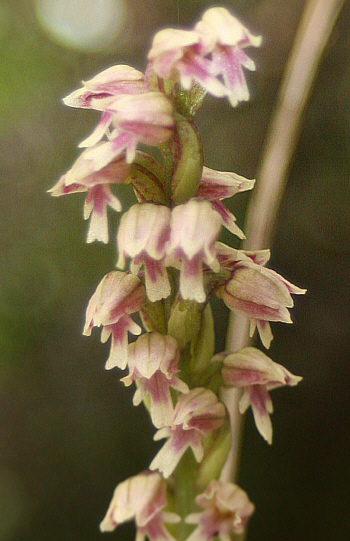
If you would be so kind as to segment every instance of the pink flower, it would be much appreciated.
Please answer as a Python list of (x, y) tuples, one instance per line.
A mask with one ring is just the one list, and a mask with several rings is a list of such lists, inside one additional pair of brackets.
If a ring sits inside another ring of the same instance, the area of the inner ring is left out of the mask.
[(104, 110), (101, 106), (100, 100), (107, 97), (112, 96), (135, 94), (144, 92), (144, 75), (139, 71), (127, 65), (115, 65), (103, 71), (88, 81), (83, 82), (83, 87), (74, 91), (62, 100), (65, 104), (71, 107), (89, 109)]
[(204, 166), (201, 180), (195, 197), (200, 200), (208, 200), (212, 202), (213, 207), (221, 216), (223, 221), (223, 225), (232, 233), (236, 235), (241, 239), (245, 238), (244, 233), (240, 230), (236, 224), (236, 219), (234, 216), (220, 200), (229, 198), (237, 193), (252, 189), (255, 183), (254, 179), (250, 180), (231, 172), (222, 172), (211, 169)]
[(214, 272), (218, 272), (220, 268), (215, 251), (215, 243), (220, 232), (222, 220), (219, 214), (211, 208), (211, 204), (207, 201), (190, 200), (184, 204), (178, 205), (172, 210), (170, 228), (170, 239), (166, 249), (167, 253), (167, 265), (180, 267), (180, 293), (183, 299), (194, 300), (198, 302), (205, 302), (206, 296), (203, 285), (203, 263), (209, 266)]
[(254, 511), (254, 505), (250, 501), (245, 491), (233, 483), (226, 483), (212, 479), (204, 493), (200, 494), (196, 497), (196, 503), (205, 510), (203, 512), (190, 514), (186, 517), (185, 522), (191, 524), (198, 524), (198, 526), (187, 539), (186, 541), (210, 541), (218, 536), (221, 541), (231, 541), (231, 534), (235, 533), (239, 534), (244, 532), (244, 528)]
[(265, 268), (253, 262), (252, 258), (248, 256), (245, 260), (238, 261), (232, 268), (231, 278), (225, 284), (220, 287), (216, 293), (218, 297), (223, 299), (230, 310), (240, 312), (246, 315), (251, 321), (250, 335), (252, 336), (257, 326), (263, 345), (268, 349), (273, 337), (268, 321), (278, 321), (286, 323), (292, 323), (288, 309), (293, 307), (294, 303), (291, 294), (303, 294), (307, 291), (297, 287), (289, 282), (273, 270)]
[(117, 366), (122, 369), (126, 368), (127, 364), (128, 345), (127, 340), (127, 332), (137, 335), (141, 333), (141, 328), (131, 318), (129, 314), (134, 313), (140, 309), (145, 296), (145, 289), (141, 282), (136, 276), (119, 271), (112, 271), (103, 278), (90, 300), (87, 308), (85, 324), (83, 334), (87, 336), (91, 335), (92, 328), (102, 326), (101, 341), (106, 342), (111, 335), (112, 339), (110, 354), (105, 366), (106, 370)]
[(132, 261), (130, 267), (132, 273), (137, 274), (140, 268), (144, 266), (147, 295), (152, 302), (168, 297), (171, 291), (167, 273), (164, 262), (165, 254), (165, 246), (169, 237), (171, 212), (169, 208), (161, 205), (156, 205), (149, 203), (135, 204), (123, 215), (121, 219), (117, 236), (117, 244), (119, 255), (117, 267), (124, 268), (125, 264), (125, 257), (131, 257)]
[(137, 389), (133, 399), (134, 405), (139, 405), (146, 395), (149, 395), (150, 401), (150, 413), (153, 424), (158, 428), (163, 426), (167, 426), (171, 423), (174, 413), (173, 404), (170, 391), (170, 386), (182, 393), (190, 392), (188, 386), (178, 378), (175, 374), (179, 372), (178, 366), (179, 354), (179, 349), (176, 340), (171, 336), (164, 336), (156, 332), (144, 334), (128, 347), (128, 361), (129, 375), (122, 379), (126, 386), (130, 386), (134, 380), (137, 384)]
[(243, 393), (239, 403), (240, 412), (244, 413), (250, 405), (253, 411), (256, 427), (265, 440), (270, 444), (272, 443), (272, 426), (269, 414), (273, 412), (272, 402), (270, 397), (268, 391), (285, 385), (294, 386), (298, 384), (302, 378), (294, 375), (281, 365), (274, 362), (267, 356), (256, 348), (250, 347), (246, 347), (234, 353), (224, 354), (219, 354), (212, 359), (215, 360), (223, 360), (223, 366), (222, 372), (224, 380), (226, 386), (243, 387)]
[(166, 438), (168, 439), (151, 463), (150, 468), (152, 471), (157, 469), (164, 474), (165, 479), (171, 475), (187, 448), (191, 448), (197, 461), (200, 462), (203, 458), (204, 453), (202, 445), (202, 439), (214, 430), (221, 426), (225, 416), (225, 409), (223, 404), (218, 401), (217, 397), (212, 391), (202, 388), (195, 388), (187, 394), (182, 394), (178, 399), (175, 408), (174, 416), (172, 422), (168, 427), (164, 427), (157, 431), (154, 437), (155, 440)]
[(201, 21), (196, 25), (195, 30), (201, 34), (202, 55), (211, 53), (212, 61), (212, 73), (223, 78), (224, 83), (231, 106), (235, 106), (241, 101), (245, 101), (249, 100), (249, 91), (245, 79), (243, 68), (250, 70), (255, 70), (255, 63), (244, 53), (243, 49), (250, 46), (258, 47), (261, 43), (261, 37), (252, 35), (243, 25), (224, 8), (219, 7), (208, 9), (204, 14)]
[[(115, 156), (126, 150), (126, 162), (130, 163), (134, 160), (138, 143), (155, 146), (167, 140), (171, 137), (174, 124), (173, 107), (170, 100), (163, 94), (159, 92), (146, 92), (142, 94), (115, 96), (100, 99), (99, 103), (103, 111), (100, 121), (93, 133), (78, 146), (87, 147), (95, 145), (104, 135), (108, 134), (109, 141), (97, 149), (92, 149), (89, 154), (89, 158), (93, 160), (96, 167), (102, 167), (109, 161), (111, 155)], [(112, 132), (108, 132), (109, 128), (113, 128)]]
[(231, 105), (235, 106), (240, 101), (249, 99), (249, 94), (242, 67), (254, 71), (255, 66), (253, 61), (246, 56), (242, 49), (249, 46), (260, 46), (261, 39), (250, 34), (248, 30), (224, 8), (213, 8), (206, 11), (201, 21), (196, 25), (193, 31), (166, 29), (159, 32), (155, 35), (151, 50), (148, 56), (153, 70), (159, 77), (167, 79), (172, 78), (178, 78), (183, 88), (188, 91), (194, 83), (198, 83), (210, 93), (217, 97), (228, 96)]
[(101, 532), (112, 531), (121, 523), (134, 519), (136, 526), (136, 541), (144, 541), (146, 537), (151, 541), (175, 541), (168, 531), (165, 527), (164, 523), (177, 523), (182, 519), (176, 514), (162, 510), (167, 506), (166, 489), (166, 483), (160, 474), (145, 471), (120, 483), (116, 488), (112, 500), (105, 517), (100, 526)]
[[(88, 152), (90, 152), (85, 150), (78, 158), (70, 170), (64, 175), (60, 179), (49, 191), (55, 197), (68, 194), (80, 192), (87, 192), (84, 207), (84, 219), (86, 220), (90, 217), (90, 224), (87, 236), (87, 242), (90, 243), (96, 240), (108, 243), (108, 231), (107, 208), (109, 206), (119, 213), (122, 208), (119, 199), (112, 194), (110, 184), (122, 184), (126, 179), (130, 170), (130, 166), (126, 163), (124, 158), (120, 156), (116, 159), (112, 156), (113, 160), (100, 169), (94, 167), (93, 161), (89, 159)], [(97, 144), (95, 148), (100, 148), (101, 144)]]

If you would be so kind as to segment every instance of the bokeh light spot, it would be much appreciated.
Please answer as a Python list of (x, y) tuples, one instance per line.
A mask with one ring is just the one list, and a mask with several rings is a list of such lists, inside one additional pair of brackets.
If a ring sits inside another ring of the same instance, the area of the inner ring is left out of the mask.
[(35, 4), (37, 17), (42, 27), (53, 40), (64, 46), (84, 51), (101, 51), (109, 48), (118, 35), (122, 33), (127, 21), (125, 4), (123, 0), (36, 0)]

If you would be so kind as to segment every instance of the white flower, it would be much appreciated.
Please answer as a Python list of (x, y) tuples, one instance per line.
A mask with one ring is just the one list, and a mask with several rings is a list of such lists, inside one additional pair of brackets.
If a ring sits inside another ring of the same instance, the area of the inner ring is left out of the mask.
[(220, 266), (216, 257), (215, 244), (221, 228), (222, 221), (220, 215), (213, 209), (208, 201), (201, 201), (192, 200), (177, 206), (172, 210), (170, 228), (170, 239), (166, 249), (167, 255), (167, 265), (175, 266), (180, 268), (180, 293), (183, 299), (194, 300), (198, 302), (205, 302), (206, 296), (203, 285), (203, 263), (208, 266), (215, 272), (219, 272)]
[(160, 470), (165, 478), (170, 476), (188, 447), (192, 449), (197, 462), (201, 462), (204, 455), (202, 444), (202, 438), (221, 426), (226, 415), (224, 405), (218, 401), (217, 397), (212, 391), (202, 388), (195, 388), (187, 394), (182, 394), (178, 399), (175, 408), (174, 416), (171, 423), (168, 427), (164, 427), (157, 431), (153, 439), (157, 440), (167, 438), (167, 441), (153, 460), (150, 466), (151, 470)]
[(250, 319), (251, 325), (250, 333), (252, 337), (257, 326), (263, 345), (268, 349), (273, 337), (269, 322), (276, 321), (287, 323), (292, 323), (289, 310), (294, 304), (291, 294), (304, 294), (307, 290), (295, 286), (277, 273), (258, 264), (254, 263), (252, 257), (248, 256), (232, 265), (231, 278), (216, 291), (217, 296), (223, 300), (230, 310), (242, 313)]
[(180, 354), (176, 340), (170, 335), (165, 336), (155, 332), (145, 333), (128, 347), (128, 362), (129, 374), (121, 380), (127, 386), (131, 385), (133, 381), (136, 381), (137, 387), (133, 400), (134, 405), (139, 405), (147, 394), (150, 399), (150, 413), (153, 424), (158, 428), (169, 425), (174, 415), (174, 411), (170, 388), (171, 387), (182, 393), (190, 392), (188, 386), (177, 377), (178, 369), (178, 362)]
[(242, 534), (246, 525), (254, 510), (254, 505), (250, 501), (245, 491), (235, 484), (213, 480), (209, 484), (205, 491), (196, 497), (196, 503), (205, 510), (204, 511), (191, 514), (186, 517), (185, 522), (191, 524), (198, 524), (198, 526), (187, 539), (186, 541), (210, 541), (218, 536), (221, 541), (230, 541), (232, 533)]
[[(98, 240), (107, 243), (109, 238), (108, 231), (107, 208), (108, 206), (119, 212), (123, 209), (119, 200), (112, 192), (110, 186), (112, 184), (120, 184), (125, 182), (130, 171), (130, 167), (121, 155), (116, 159), (114, 155), (110, 155), (110, 161), (101, 168), (95, 167), (94, 163), (89, 157), (89, 151), (85, 150), (78, 158), (69, 171), (64, 175), (60, 179), (49, 191), (52, 195), (56, 197), (73, 193), (83, 192), (87, 192), (84, 207), (84, 219), (86, 220), (91, 217), (87, 238), (88, 243)], [(101, 143), (96, 145), (97, 150), (101, 147)]]
[(243, 69), (255, 70), (255, 63), (244, 53), (243, 48), (250, 46), (259, 46), (262, 38), (254, 36), (234, 17), (224, 8), (219, 7), (207, 10), (204, 14), (202, 19), (192, 31), (169, 29), (162, 30), (155, 35), (149, 57), (151, 67), (158, 76), (166, 79), (171, 78), (177, 78), (184, 89), (189, 90), (194, 83), (198, 83), (210, 93), (218, 97), (227, 96), (232, 106), (249, 99), (249, 93), (244, 74)]
[(165, 246), (169, 237), (170, 227), (170, 218), (171, 212), (169, 208), (162, 205), (157, 205), (149, 203), (135, 204), (122, 216), (117, 235), (117, 244), (119, 255), (117, 267), (124, 268), (125, 264), (125, 257), (131, 257), (132, 261), (130, 267), (132, 273), (137, 274), (141, 267), (144, 267), (147, 296), (153, 302), (169, 296), (171, 289), (164, 262), (165, 256)]
[(119, 484), (116, 488), (112, 500), (105, 517), (100, 526), (101, 532), (108, 532), (112, 531), (120, 524), (134, 519), (136, 527), (136, 541), (144, 541), (147, 536), (150, 541), (175, 541), (163, 524), (168, 523), (177, 523), (182, 519), (176, 514), (162, 510), (167, 506), (166, 489), (166, 483), (160, 474), (147, 471), (145, 471)]
[(141, 328), (132, 319), (130, 315), (140, 309), (145, 296), (145, 290), (143, 285), (137, 276), (119, 271), (112, 271), (103, 278), (89, 302), (86, 313), (86, 320), (83, 332), (84, 335), (89, 336), (93, 327), (103, 327), (101, 335), (101, 341), (106, 342), (110, 336), (112, 337), (111, 348), (109, 357), (105, 366), (107, 370), (117, 366), (122, 369), (126, 368), (127, 364), (128, 345), (127, 340), (127, 331), (137, 335), (141, 333)]

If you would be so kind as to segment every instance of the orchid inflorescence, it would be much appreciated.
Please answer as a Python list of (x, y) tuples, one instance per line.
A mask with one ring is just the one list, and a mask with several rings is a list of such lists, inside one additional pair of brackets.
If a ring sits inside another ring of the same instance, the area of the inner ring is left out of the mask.
[[(129, 372), (121, 380), (127, 387), (135, 383), (134, 405), (144, 402), (156, 430), (154, 440), (166, 439), (147, 470), (119, 484), (101, 526), (101, 531), (110, 531), (124, 521), (135, 519), (138, 541), (147, 537), (151, 541), (169, 540), (210, 541), (216, 536), (225, 541), (233, 534), (242, 532), (254, 508), (246, 493), (235, 484), (220, 481), (220, 472), (226, 460), (231, 441), (229, 413), (220, 399), (221, 387), (235, 387), (243, 389), (239, 407), (242, 414), (251, 405), (257, 428), (266, 441), (272, 443), (272, 404), (269, 391), (280, 386), (297, 384), (301, 380), (254, 347), (214, 354), (214, 334), (210, 300), (215, 294), (233, 311), (243, 314), (251, 321), (251, 336), (257, 327), (264, 348), (269, 348), (272, 337), (270, 321), (291, 322), (289, 310), (294, 304), (291, 295), (305, 292), (265, 266), (270, 256), (269, 250), (251, 251), (237, 250), (218, 241), (222, 225), (241, 239), (245, 236), (222, 200), (253, 187), (255, 182), (231, 172), (216, 171), (204, 166), (202, 148), (193, 119), (206, 94), (227, 98), (232, 106), (250, 98), (243, 69), (255, 70), (254, 62), (245, 54), (245, 47), (260, 45), (261, 38), (253, 35), (224, 8), (208, 9), (192, 30), (165, 29), (155, 35), (145, 74), (127, 65), (115, 65), (92, 78), (64, 99), (65, 105), (101, 111), (101, 119), (93, 133), (78, 146), (85, 148), (72, 167), (50, 191), (55, 196), (85, 191), (84, 219), (90, 219), (87, 241), (109, 242), (107, 207), (121, 213), (122, 205), (112, 190), (113, 185), (130, 183), (138, 201), (122, 215), (116, 239), (118, 255), (117, 268), (104, 276), (88, 304), (84, 334), (90, 335), (94, 327), (101, 327), (101, 342), (111, 339), (110, 354), (106, 362), (106, 369), (117, 367)], [(179, 485), (186, 479), (186, 489), (178, 497)], [(143, 328), (131, 317), (137, 312), (140, 316)], [(128, 332), (139, 337), (128, 345)]]

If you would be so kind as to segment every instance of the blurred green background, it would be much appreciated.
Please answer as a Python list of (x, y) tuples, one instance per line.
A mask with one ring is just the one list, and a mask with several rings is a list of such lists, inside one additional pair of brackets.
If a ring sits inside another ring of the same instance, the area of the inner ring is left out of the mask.
[[(108, 346), (99, 344), (98, 331), (89, 339), (81, 335), (86, 303), (103, 274), (112, 269), (116, 260), (115, 245), (84, 244), (87, 225), (82, 219), (83, 194), (55, 200), (45, 193), (78, 156), (77, 144), (91, 131), (99, 115), (65, 108), (60, 99), (92, 75), (113, 64), (126, 63), (144, 70), (146, 54), (155, 30), (168, 25), (192, 25), (211, 2), (203, 0), (0, 0), (0, 181), (1, 185), (0, 240), (0, 541), (98, 541), (107, 537), (128, 541), (134, 538), (133, 525), (122, 526), (113, 534), (100, 534), (98, 528), (117, 483), (147, 467), (158, 446), (152, 442), (152, 428), (142, 407), (131, 406), (132, 391), (119, 383), (119, 372), (104, 372)], [(270, 356), (304, 378), (299, 387), (274, 392), (274, 444), (270, 449), (255, 430), (250, 412), (247, 416), (240, 482), (257, 508), (249, 529), (248, 541), (348, 541), (350, 537), (350, 476), (349, 273), (350, 73), (350, 9), (347, 1), (326, 48), (304, 122), (279, 217), (271, 266), (295, 283), (308, 289), (307, 297), (297, 297), (293, 326), (273, 325), (275, 337)], [(280, 81), (304, 4), (303, 0), (230, 0), (214, 3), (228, 7), (245, 21), (251, 30), (264, 36), (263, 47), (249, 52), (257, 64), (257, 72), (248, 75), (252, 99), (233, 111), (226, 102), (207, 98), (197, 118), (205, 151), (205, 165), (253, 177)], [(223, 350), (227, 311), (216, 302), (218, 350)], [(230, 204), (242, 227), (247, 198), (244, 193)], [(132, 200), (125, 189), (120, 197), (126, 205)], [(118, 216), (111, 216), (112, 239)]]

